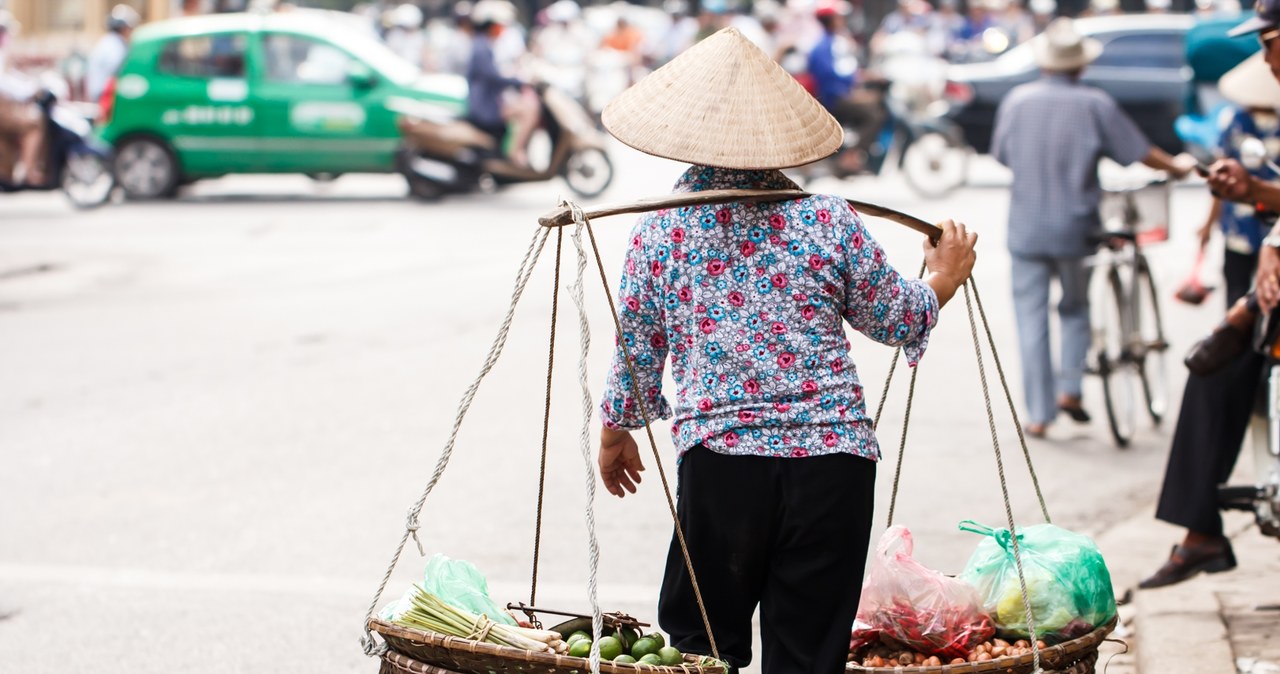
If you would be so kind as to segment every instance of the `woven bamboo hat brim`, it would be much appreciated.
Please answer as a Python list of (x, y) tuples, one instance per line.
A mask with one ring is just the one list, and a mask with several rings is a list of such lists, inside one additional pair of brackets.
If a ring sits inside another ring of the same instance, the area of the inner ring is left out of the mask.
[(844, 142), (841, 125), (792, 77), (734, 28), (726, 28), (699, 42), (619, 95), (604, 108), (601, 120), (610, 133), (624, 143), (647, 154), (702, 166), (741, 169), (776, 169), (804, 165), (833, 154)]
[(1263, 57), (1262, 52), (1258, 52), (1246, 59), (1219, 78), (1218, 86), (1223, 97), (1235, 104), (1245, 108), (1257, 108), (1280, 109), (1280, 86)]

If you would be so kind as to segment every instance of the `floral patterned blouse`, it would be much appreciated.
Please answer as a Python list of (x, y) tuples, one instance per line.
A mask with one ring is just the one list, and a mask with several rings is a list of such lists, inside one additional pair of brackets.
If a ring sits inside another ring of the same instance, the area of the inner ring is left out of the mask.
[[(633, 230), (619, 293), (622, 336), (630, 351), (649, 419), (670, 418), (673, 412), (661, 391), (663, 367), (669, 353), (677, 391), (672, 434), (680, 456), (697, 443), (724, 454), (788, 457), (849, 453), (877, 461), (880, 451), (865, 409), (863, 390), (850, 357), (841, 319), (878, 342), (903, 347), (913, 367), (924, 351), (939, 308), (937, 296), (924, 281), (904, 279), (891, 266), (855, 211), (839, 197), (817, 195), (787, 202), (738, 203), (657, 211), (641, 218)], [(778, 171), (744, 171), (693, 166), (676, 182), (675, 193), (732, 188), (796, 189), (794, 184)], [(644, 426), (620, 347), (615, 354), (601, 404), (602, 422), (612, 429)]]

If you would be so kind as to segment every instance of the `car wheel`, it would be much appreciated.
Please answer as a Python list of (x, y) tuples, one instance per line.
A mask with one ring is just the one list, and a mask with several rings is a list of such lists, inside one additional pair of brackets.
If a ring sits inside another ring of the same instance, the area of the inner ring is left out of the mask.
[(612, 162), (604, 151), (596, 148), (588, 148), (574, 152), (568, 159), (563, 174), (570, 189), (580, 198), (593, 198), (602, 193), (611, 183), (613, 176)]
[(181, 180), (181, 172), (174, 154), (162, 140), (148, 137), (136, 137), (123, 142), (117, 150), (115, 161), (115, 174), (117, 183), (122, 187), (127, 197), (133, 199), (149, 199), (173, 197)]
[(62, 177), (62, 190), (72, 204), (77, 208), (84, 209), (95, 208), (107, 202), (115, 190), (116, 184), (108, 160), (99, 154), (92, 152), (75, 152), (69, 155)]
[(907, 183), (917, 194), (925, 198), (940, 198), (967, 182), (971, 149), (960, 145), (945, 134), (935, 131), (929, 131), (920, 135), (905, 148), (902, 165)]

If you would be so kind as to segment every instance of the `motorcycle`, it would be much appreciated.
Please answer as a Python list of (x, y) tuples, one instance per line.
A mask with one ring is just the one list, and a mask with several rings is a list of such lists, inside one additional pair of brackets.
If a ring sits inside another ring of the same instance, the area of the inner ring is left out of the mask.
[(50, 88), (43, 88), (34, 99), (41, 112), (45, 142), (45, 181), (40, 184), (18, 183), (0, 180), (0, 193), (28, 191), (47, 191), (62, 190), (74, 207), (85, 209), (97, 207), (109, 200), (116, 186), (114, 175), (111, 169), (111, 150), (92, 137), (92, 124), (86, 116), (79, 114), (69, 107), (58, 103), (58, 98)]
[[(1266, 358), (1267, 376), (1264, 395), (1260, 396), (1263, 414), (1255, 414), (1251, 422), (1251, 431), (1255, 480), (1253, 485), (1221, 485), (1218, 489), (1219, 509), (1251, 512), (1260, 532), (1269, 537), (1280, 538), (1280, 311), (1273, 311), (1258, 321), (1253, 346)], [(1258, 138), (1247, 138), (1240, 145), (1241, 164), (1252, 170), (1265, 166), (1280, 175), (1280, 167), (1270, 160), (1265, 145)], [(1259, 211), (1259, 216), (1271, 224), (1278, 218), (1276, 213)]]
[(886, 81), (872, 81), (863, 85), (878, 90), (885, 120), (865, 157), (857, 157), (859, 137), (854, 129), (845, 127), (844, 143), (834, 156), (787, 172), (800, 185), (820, 175), (830, 175), (843, 179), (860, 175), (884, 175), (893, 168), (901, 171), (908, 185), (917, 195), (927, 199), (942, 198), (966, 182), (972, 150), (963, 139), (963, 133), (957, 125), (942, 115), (923, 115), (913, 111)]
[(580, 104), (553, 87), (540, 85), (536, 88), (540, 106), (539, 129), (545, 132), (550, 142), (550, 156), (545, 165), (537, 168), (517, 165), (505, 158), (493, 137), (454, 114), (429, 104), (402, 102), (397, 110), (404, 144), (397, 154), (397, 168), (405, 177), (413, 196), (424, 199), (436, 199), (448, 193), (462, 193), (474, 190), (492, 191), (503, 185), (528, 182), (540, 182), (562, 177), (574, 194), (583, 199), (596, 197), (612, 183), (613, 167), (605, 148), (605, 139)]

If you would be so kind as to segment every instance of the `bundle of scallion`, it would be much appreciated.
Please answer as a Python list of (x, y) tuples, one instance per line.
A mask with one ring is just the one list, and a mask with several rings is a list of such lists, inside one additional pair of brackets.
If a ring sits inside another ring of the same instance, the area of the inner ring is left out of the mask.
[(477, 615), (453, 606), (428, 592), (419, 585), (415, 585), (410, 596), (412, 606), (393, 621), (400, 624), (441, 634), (483, 641), (530, 651), (560, 653), (567, 652), (567, 646), (557, 632), (512, 626), (494, 622), (483, 615)]

